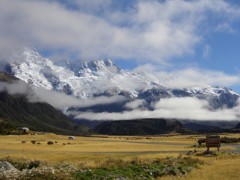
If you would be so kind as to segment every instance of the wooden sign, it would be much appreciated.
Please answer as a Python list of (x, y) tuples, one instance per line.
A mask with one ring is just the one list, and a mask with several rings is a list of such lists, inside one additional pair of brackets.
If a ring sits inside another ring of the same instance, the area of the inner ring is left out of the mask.
[(212, 136), (206, 136), (206, 143), (207, 151), (209, 151), (209, 148), (212, 147), (217, 147), (219, 152), (220, 144), (220, 136), (214, 135), (216, 136), (210, 135)]

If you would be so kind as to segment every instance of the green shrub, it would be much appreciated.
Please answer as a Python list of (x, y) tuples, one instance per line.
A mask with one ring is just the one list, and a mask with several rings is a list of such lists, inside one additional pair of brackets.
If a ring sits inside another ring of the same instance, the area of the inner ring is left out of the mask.
[(166, 175), (181, 176), (186, 174), (189, 172), (199, 164), (203, 162), (202, 161), (188, 157), (186, 158), (179, 157), (177, 158), (157, 159), (151, 162), (147, 161), (140, 161), (139, 159), (135, 158), (128, 162), (120, 160), (116, 160), (110, 159), (108, 160), (99, 167), (94, 169), (87, 169), (78, 171), (75, 176), (76, 179), (114, 179), (122, 178), (131, 179), (152, 179)]
[(37, 141), (35, 140), (31, 140), (32, 145), (33, 144), (36, 144)]
[(4, 159), (16, 167), (19, 171), (15, 173), (4, 174), (1, 178), (1, 171), (0, 174), (0, 179), (19, 179), (30, 180), (34, 179), (36, 180), (47, 179), (51, 180), (60, 179), (75, 179), (88, 180), (95, 179), (93, 180), (112, 179), (156, 179), (156, 178), (168, 175), (175, 176), (182, 176), (190, 172), (193, 168), (197, 168), (196, 167), (203, 162), (195, 158), (187, 157), (169, 158), (161, 159), (157, 159), (153, 161), (145, 161), (134, 158), (130, 161), (124, 161), (120, 159), (109, 159), (104, 162), (99, 163), (99, 167), (95, 168), (86, 168), (76, 169), (76, 167), (70, 164), (63, 163), (49, 166), (47, 163), (41, 161), (35, 160), (30, 161), (25, 159), (15, 159), (8, 157)]
[(53, 145), (55, 143), (51, 141), (48, 141), (47, 144), (49, 145)]

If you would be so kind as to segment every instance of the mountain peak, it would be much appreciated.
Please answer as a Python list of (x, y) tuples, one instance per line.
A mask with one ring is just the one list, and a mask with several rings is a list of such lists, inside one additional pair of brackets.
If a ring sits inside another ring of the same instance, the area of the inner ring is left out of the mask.
[(83, 61), (80, 65), (78, 72), (78, 76), (85, 76), (90, 74), (103, 73), (103, 74), (108, 73), (117, 73), (121, 72), (121, 69), (117, 66), (109, 59), (105, 60), (99, 60), (87, 61)]
[(105, 59), (107, 60), (97, 60), (87, 61), (83, 61), (81, 64), (82, 68), (87, 68), (85, 67), (92, 68), (90, 67), (98, 68), (105, 67), (109, 67), (113, 66), (118, 67), (109, 59)]
[(233, 107), (238, 103), (238, 99), (240, 95), (226, 88), (222, 88), (209, 86), (194, 87), (182, 89), (177, 88), (175, 89), (161, 86), (157, 78), (150, 78), (146, 75), (143, 75), (129, 71), (123, 70), (117, 66), (109, 59), (104, 60), (82, 61), (68, 61), (66, 60), (55, 62), (43, 57), (33, 48), (23, 48), (20, 54), (16, 52), (13, 63), (5, 67), (6, 71), (13, 74), (18, 78), (34, 86), (41, 87), (50, 90), (54, 90), (64, 92), (69, 95), (72, 95), (81, 99), (88, 99), (93, 97), (102, 96), (122, 95), (128, 97), (131, 99), (143, 99), (150, 104), (158, 101), (163, 98), (178, 97), (195, 97), (199, 99), (207, 100), (211, 106), (215, 108), (224, 107)]

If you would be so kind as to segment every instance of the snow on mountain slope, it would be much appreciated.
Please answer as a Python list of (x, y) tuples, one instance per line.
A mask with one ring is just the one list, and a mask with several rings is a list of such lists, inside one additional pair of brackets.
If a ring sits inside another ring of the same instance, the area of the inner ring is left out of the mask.
[(118, 67), (109, 60), (98, 60), (79, 63), (60, 62), (54, 63), (49, 59), (43, 57), (35, 50), (28, 48), (24, 48), (23, 50), (15, 53), (12, 58), (12, 63), (6, 69), (20, 79), (34, 86), (41, 87), (49, 90), (62, 91), (69, 95), (72, 95), (81, 99), (87, 99), (104, 95), (104, 96), (121, 95), (126, 97), (130, 100), (139, 99), (143, 99), (150, 104), (159, 100), (162, 98), (181, 97), (194, 97), (207, 100), (212, 108), (227, 107), (234, 107), (237, 103), (240, 94), (226, 88), (219, 88), (210, 86), (200, 87), (195, 87), (186, 89), (173, 89), (164, 87), (159, 83), (157, 77), (155, 81), (148, 79), (146, 76), (123, 70)]
[(73, 95), (81, 99), (85, 99), (93, 97), (102, 94), (106, 94), (106, 92), (109, 94), (115, 94), (119, 93), (124, 92), (128, 94), (130, 98), (137, 98), (139, 89), (150, 88), (158, 86), (156, 83), (148, 81), (140, 75), (125, 71), (121, 69), (115, 65), (109, 60), (100, 60), (85, 62), (78, 64), (73, 64), (63, 63), (60, 65), (54, 64), (51, 60), (42, 57), (39, 53), (34, 50), (25, 48), (23, 51), (13, 56), (14, 60), (13, 61), (14, 63), (10, 65), (12, 73), (17, 77), (22, 80), (34, 86), (41, 87), (45, 88), (49, 90), (63, 91), (68, 94)]

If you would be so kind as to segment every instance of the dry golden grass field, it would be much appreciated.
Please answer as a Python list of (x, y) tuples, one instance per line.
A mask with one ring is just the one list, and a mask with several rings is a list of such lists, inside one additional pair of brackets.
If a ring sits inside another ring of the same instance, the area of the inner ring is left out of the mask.
[[(125, 136), (102, 136), (78, 137), (74, 140), (68, 140), (68, 136), (57, 135), (53, 134), (46, 134), (42, 135), (23, 135), (19, 136), (15, 135), (4, 136), (0, 136), (0, 158), (9, 156), (12, 157), (24, 158), (38, 160), (43, 160), (52, 163), (67, 162), (92, 167), (97, 166), (100, 162), (110, 158), (128, 160), (135, 158), (144, 159), (149, 159), (169, 157), (176, 157), (180, 154), (183, 156), (187, 156), (187, 152), (196, 150), (200, 153), (205, 151), (207, 148), (196, 148), (192, 146), (196, 143), (196, 138), (203, 137), (205, 135), (174, 135), (152, 136), (133, 136), (129, 137)], [(219, 151), (223, 152), (220, 155), (211, 157), (190, 155), (194, 158), (198, 158), (204, 161), (205, 163), (184, 177), (165, 177), (162, 179), (209, 179), (213, 180), (226, 179), (240, 179), (240, 154), (240, 144), (223, 144)], [(240, 134), (223, 134), (220, 136), (236, 137), (240, 137)], [(55, 143), (51, 145), (47, 144), (48, 140)], [(36, 141), (35, 145), (30, 141)], [(216, 147), (210, 150), (216, 151)]]

